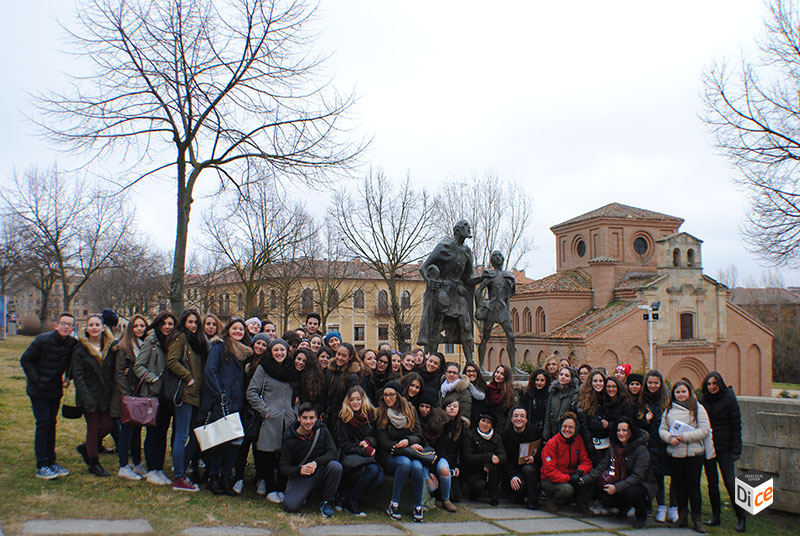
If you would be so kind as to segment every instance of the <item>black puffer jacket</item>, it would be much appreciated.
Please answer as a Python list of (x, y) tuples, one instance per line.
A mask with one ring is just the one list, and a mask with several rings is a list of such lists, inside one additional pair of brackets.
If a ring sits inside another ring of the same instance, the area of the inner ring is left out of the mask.
[(502, 440), (507, 459), (503, 465), (504, 477), (507, 481), (515, 476), (522, 477), (522, 470), (523, 466), (519, 464), (519, 453), (521, 444), (530, 442), (541, 441), (542, 437), (540, 430), (534, 426), (528, 424), (523, 432), (519, 433), (515, 431), (511, 422), (502, 434)]
[(651, 465), (656, 475), (662, 476), (670, 474), (670, 463), (666, 449), (666, 445), (659, 436), (659, 429), (663, 413), (661, 408), (657, 401), (649, 400), (645, 395), (644, 399), (647, 407), (653, 416), (649, 424), (646, 419), (646, 413), (637, 419), (637, 424), (641, 430), (646, 430), (649, 435), (649, 440), (647, 444)]
[(57, 331), (53, 330), (37, 336), (21, 356), (20, 363), (27, 378), (26, 392), (30, 397), (50, 400), (61, 398), (63, 394), (62, 377), (69, 368), (72, 354), (79, 341), (71, 336), (64, 338), (59, 335)]
[(77, 395), (78, 405), (86, 412), (98, 412), (109, 411), (114, 383), (114, 368), (115, 360), (109, 356), (109, 350), (114, 341), (112, 332), (107, 327), (102, 337), (102, 349), (99, 350), (92, 346), (83, 333), (73, 353), (71, 369)]
[(521, 399), (520, 404), (527, 412), (529, 424), (538, 429), (541, 435), (543, 428), (547, 409), (548, 391), (547, 386), (544, 389), (540, 390), (535, 389), (526, 391)]
[(740, 457), (742, 449), (742, 429), (740, 408), (733, 387), (727, 386), (719, 373), (712, 373), (720, 388), (718, 392), (712, 395), (705, 384), (699, 401), (706, 409), (712, 430), (714, 447), (717, 454), (728, 452), (736, 459)]
[(359, 444), (363, 441), (367, 441), (373, 448), (377, 450), (377, 432), (375, 426), (374, 420), (368, 419), (367, 423), (357, 427), (355, 419), (346, 424), (340, 417), (336, 427), (336, 443), (343, 455), (354, 454), (365, 456), (369, 455), (366, 448)]
[(472, 428), (467, 432), (462, 445), (462, 454), (461, 458), (463, 470), (469, 474), (480, 474), (483, 470), (483, 466), (492, 464), (491, 459), (494, 454), (499, 458), (501, 468), (506, 460), (506, 454), (500, 433), (495, 430), (492, 435), (491, 439), (486, 440), (478, 433), (477, 428)]
[[(609, 438), (609, 430), (613, 430), (614, 423), (624, 416), (634, 421), (635, 413), (633, 404), (623, 402), (622, 396), (618, 395), (613, 398), (609, 398), (603, 394), (598, 412), (593, 415), (589, 415), (583, 412), (579, 412), (579, 416), (585, 421), (581, 423), (581, 432), (587, 452), (594, 463), (603, 455), (595, 452), (596, 440), (605, 440)], [(603, 419), (608, 422), (608, 428), (604, 428), (602, 424)]]
[(462, 446), (470, 426), (468, 419), (466, 417), (456, 416), (455, 418), (446, 422), (434, 446), (438, 458), (443, 458), (447, 460), (450, 468), (452, 469), (460, 467), (461, 461)]
[(589, 480), (596, 480), (609, 468), (612, 456), (616, 459), (620, 457), (624, 458), (627, 475), (624, 479), (614, 483), (618, 493), (624, 492), (628, 487), (639, 484), (643, 485), (651, 498), (655, 496), (657, 487), (653, 470), (651, 465), (647, 445), (650, 435), (645, 431), (641, 430), (635, 438), (628, 441), (624, 454), (620, 455), (620, 444), (614, 440), (609, 448), (604, 450), (602, 458), (589, 474)]

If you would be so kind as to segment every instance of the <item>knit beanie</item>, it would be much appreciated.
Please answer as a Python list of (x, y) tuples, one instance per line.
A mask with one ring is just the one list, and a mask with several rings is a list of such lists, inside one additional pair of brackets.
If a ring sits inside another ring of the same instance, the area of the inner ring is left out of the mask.
[(621, 364), (616, 367), (615, 372), (618, 371), (622, 370), (625, 374), (627, 376), (631, 375), (632, 368), (631, 364), (626, 363), (622, 364)]
[(259, 327), (259, 331), (261, 330), (262, 326), (261, 320), (259, 318), (255, 317), (251, 317), (244, 322), (246, 326), (252, 323), (256, 323)]
[(331, 338), (335, 337), (338, 338), (340, 342), (343, 342), (341, 334), (338, 332), (334, 331), (327, 334), (326, 334), (323, 340), (325, 346), (329, 346), (329, 342)]
[(271, 352), (272, 348), (276, 345), (281, 345), (285, 347), (287, 352), (289, 351), (289, 344), (283, 339), (279, 338), (275, 338), (270, 341), (268, 347), (268, 352), (272, 353)]
[(385, 384), (384, 389), (389, 388), (393, 389), (399, 394), (397, 395), (402, 395), (403, 391), (404, 391), (403, 387), (401, 383), (395, 380), (391, 380)]
[(438, 399), (437, 393), (429, 389), (423, 389), (417, 401), (417, 405), (423, 404), (427, 404), (432, 407), (436, 407)]
[(628, 376), (628, 383), (634, 382), (638, 382), (639, 384), (643, 384), (644, 379), (642, 375), (638, 373), (633, 373)]
[(268, 348), (271, 340), (267, 334), (263, 332), (260, 332), (253, 336), (251, 340), (254, 344), (257, 341), (263, 341), (268, 344)]

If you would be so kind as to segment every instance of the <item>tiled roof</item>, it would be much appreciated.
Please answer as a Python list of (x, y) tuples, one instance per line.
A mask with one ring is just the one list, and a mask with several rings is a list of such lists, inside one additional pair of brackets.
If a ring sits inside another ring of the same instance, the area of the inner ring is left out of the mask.
[(619, 263), (619, 260), (608, 256), (598, 256), (588, 261), (589, 264), (600, 263)]
[(638, 289), (649, 285), (665, 276), (649, 273), (643, 274), (627, 274), (621, 283), (615, 287), (615, 290)]
[(522, 288), (518, 290), (518, 294), (524, 292), (591, 292), (592, 290), (590, 278), (582, 272), (575, 270), (571, 271), (564, 271), (556, 273), (522, 286)]
[(548, 337), (555, 338), (576, 338), (585, 337), (600, 329), (601, 329), (629, 313), (637, 307), (637, 302), (613, 302), (601, 309), (592, 309), (569, 322), (557, 328), (550, 333)]
[(630, 220), (650, 220), (665, 221), (677, 223), (683, 223), (684, 219), (676, 217), (644, 209), (625, 205), (618, 203), (611, 203), (609, 204), (553, 226), (551, 229), (588, 220), (602, 218), (608, 218)]
[(760, 305), (791, 304), (800, 304), (800, 298), (789, 290), (781, 288), (733, 288), (731, 291), (731, 302), (737, 305)]

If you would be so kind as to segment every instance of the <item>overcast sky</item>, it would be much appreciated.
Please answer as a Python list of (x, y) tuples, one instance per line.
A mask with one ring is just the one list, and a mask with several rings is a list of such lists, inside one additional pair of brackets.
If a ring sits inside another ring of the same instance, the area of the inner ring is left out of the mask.
[[(766, 10), (759, 0), (648, 2), (635, 1), (509, 2), (406, 2), (322, 0), (317, 25), (320, 32), (318, 47), (333, 54), (328, 64), (337, 88), (345, 92), (354, 89), (360, 97), (356, 109), (358, 134), (374, 138), (363, 164), (383, 168), (389, 176), (400, 179), (409, 174), (416, 185), (432, 191), (445, 179), (463, 178), (492, 169), (502, 178), (519, 182), (535, 201), (530, 232), (538, 248), (526, 260), (528, 276), (541, 277), (555, 271), (554, 239), (549, 227), (607, 203), (618, 202), (685, 218), (683, 230), (703, 239), (704, 272), (715, 278), (719, 269), (735, 263), (741, 283), (747, 276), (759, 277), (766, 268), (742, 243), (738, 227), (747, 211), (746, 196), (732, 184), (733, 170), (714, 149), (701, 121), (700, 79), (703, 68), (715, 59), (737, 60), (742, 53), (752, 53)], [(57, 89), (65, 82), (58, 70), (69, 68), (69, 60), (57, 52), (64, 48), (55, 16), (70, 25), (73, 6), (64, 0), (5, 1), (0, 34), (0, 169), (4, 181), (12, 170), (35, 164), (47, 166), (57, 155), (37, 137), (22, 112), (31, 110), (25, 92), (45, 87)], [(168, 180), (150, 182), (135, 191), (139, 226), (164, 250), (173, 247), (175, 208)], [(193, 211), (192, 230), (196, 238), (200, 213), (209, 203), (200, 200)], [(321, 213), (325, 195), (309, 198), (310, 209)], [(786, 284), (800, 284), (798, 271), (783, 271)]]

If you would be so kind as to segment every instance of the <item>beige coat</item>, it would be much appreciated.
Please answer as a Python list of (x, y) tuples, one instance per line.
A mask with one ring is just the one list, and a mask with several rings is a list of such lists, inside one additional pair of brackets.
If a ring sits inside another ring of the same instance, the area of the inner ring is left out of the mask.
[[(697, 408), (697, 421), (692, 419), (690, 411), (683, 405), (673, 402), (670, 408), (664, 413), (659, 430), (659, 436), (667, 445), (667, 454), (672, 457), (681, 458), (696, 456), (705, 456), (704, 440), (711, 430), (707, 414), (703, 406), (698, 403)], [(671, 426), (677, 420), (694, 427), (694, 431), (683, 434), (683, 440), (676, 445), (671, 444), (673, 437), (669, 432)]]

